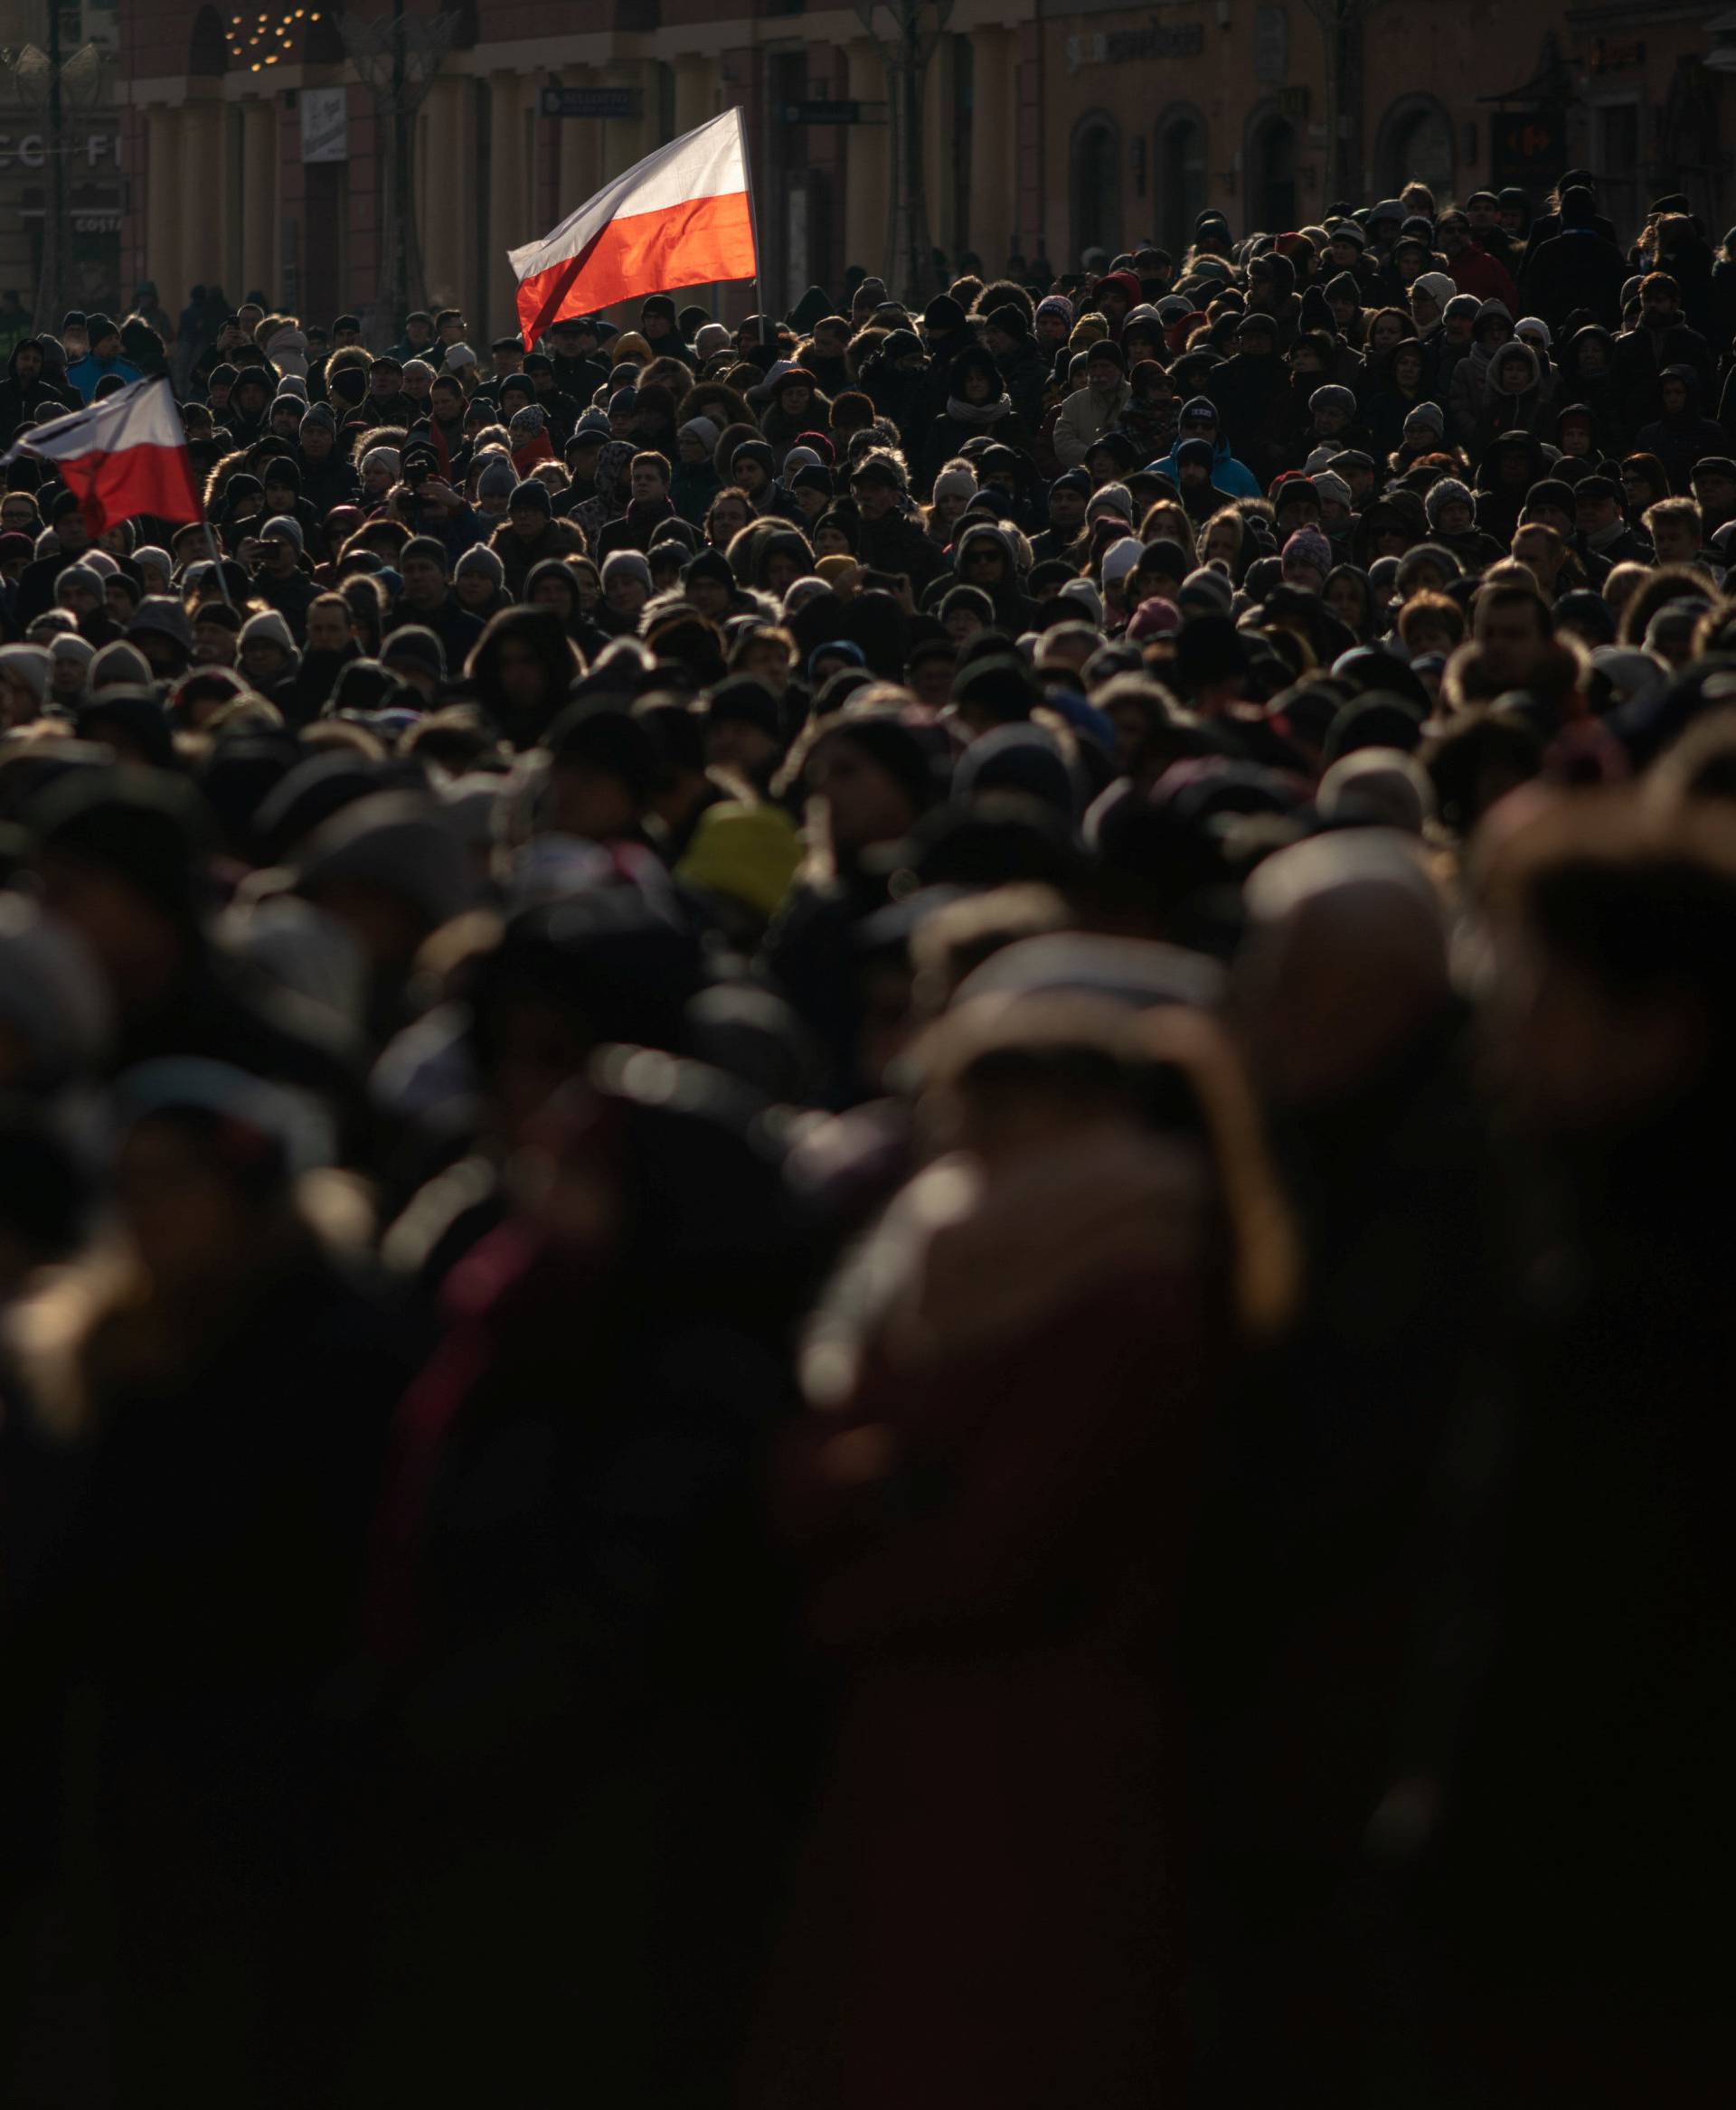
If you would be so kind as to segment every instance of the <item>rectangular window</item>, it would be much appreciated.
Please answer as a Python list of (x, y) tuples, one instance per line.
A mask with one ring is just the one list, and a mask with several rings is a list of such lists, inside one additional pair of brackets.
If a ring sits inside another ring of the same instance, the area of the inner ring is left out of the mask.
[(1637, 99), (1599, 106), (1594, 113), (1595, 174), (1598, 177), (1599, 206), (1615, 225), (1618, 240), (1625, 243), (1634, 235), (1644, 218), (1640, 191), (1640, 110)]

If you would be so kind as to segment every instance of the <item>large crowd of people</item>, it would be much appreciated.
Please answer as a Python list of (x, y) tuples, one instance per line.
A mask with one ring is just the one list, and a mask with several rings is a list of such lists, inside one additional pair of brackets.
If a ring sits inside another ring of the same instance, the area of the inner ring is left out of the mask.
[(419, 312), (390, 345), (200, 287), (176, 327), (156, 301), (16, 334), (0, 398), (6, 442), (146, 375), (172, 380), (206, 518), (97, 522), (37, 455), (10, 455), (0, 505), (0, 1611), (7, 1706), (0, 2096), (24, 2110), (588, 2103), (629, 2110), (1448, 2110), (1712, 2105), (1729, 2086), (1718, 1916), (1732, 1870), (1730, 1462), (1736, 1023), (1736, 231), (1715, 250), (1684, 198), (1660, 198), (1629, 248), (1579, 173), (1552, 195), (1404, 196), (1268, 233), (1204, 212), (1191, 247), (960, 276), (921, 305), (864, 275), (732, 327), (661, 293), (623, 324), (565, 316), (536, 344)]

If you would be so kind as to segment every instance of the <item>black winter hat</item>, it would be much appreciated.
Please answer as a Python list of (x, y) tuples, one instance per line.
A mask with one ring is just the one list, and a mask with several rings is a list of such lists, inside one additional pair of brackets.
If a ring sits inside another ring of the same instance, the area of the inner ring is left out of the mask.
[[(832, 737), (847, 739), (892, 776), (903, 790), (918, 813), (925, 812), (938, 801), (943, 788), (937, 754), (925, 746), (916, 731), (891, 712), (867, 711), (846, 719), (835, 729)], [(833, 683), (854, 676), (851, 685), (861, 685), (861, 670), (849, 668), (832, 677)]]
[(1024, 663), (1010, 654), (1001, 653), (974, 664), (962, 673), (954, 689), (954, 702), (960, 705), (972, 704), (992, 711), (1003, 723), (1027, 719), (1038, 698)]
[(661, 761), (655, 739), (641, 721), (616, 704), (590, 698), (571, 705), (554, 721), (543, 739), (554, 767), (579, 767), (618, 778), (634, 801), (642, 804), (649, 798), (662, 778)]
[(168, 918), (186, 929), (195, 926), (199, 909), (198, 866), (209, 834), (206, 812), (193, 787), (166, 772), (121, 766), (107, 770), (74, 770), (49, 786), (27, 815), (40, 851), (73, 859), (118, 875)]
[(736, 676), (719, 683), (710, 695), (705, 712), (707, 723), (741, 722), (750, 726), (774, 739), (782, 739), (782, 729), (778, 703), (770, 692), (760, 683), (748, 676)]
[(733, 591), (735, 581), (727, 559), (722, 551), (712, 548), (706, 548), (694, 554), (683, 568), (683, 583), (710, 580)]

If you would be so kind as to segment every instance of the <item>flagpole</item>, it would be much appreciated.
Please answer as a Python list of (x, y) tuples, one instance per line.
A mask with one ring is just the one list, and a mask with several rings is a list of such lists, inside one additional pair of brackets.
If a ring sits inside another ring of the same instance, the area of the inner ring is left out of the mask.
[(766, 332), (767, 319), (764, 310), (760, 272), (761, 250), (751, 165), (751, 157), (743, 107), (739, 104), (735, 107), (739, 124), (747, 194), (755, 255), (754, 290), (754, 304), (760, 327), (760, 342), (762, 348), (768, 341)]
[(207, 513), (202, 520), (205, 538), (224, 603), (232, 608), (234, 605), (228, 591), (226, 580), (222, 567), (222, 560), (214, 539), (209, 517)]

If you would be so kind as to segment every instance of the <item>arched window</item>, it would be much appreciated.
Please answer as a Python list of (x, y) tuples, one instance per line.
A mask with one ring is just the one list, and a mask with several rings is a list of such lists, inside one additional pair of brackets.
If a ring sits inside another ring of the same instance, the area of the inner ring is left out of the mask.
[(188, 75), (202, 78), (222, 76), (227, 70), (229, 54), (223, 16), (217, 7), (208, 5), (201, 9), (192, 24), (187, 67)]
[(1279, 115), (1259, 115), (1250, 125), (1246, 162), (1250, 222), (1251, 230), (1277, 234), (1297, 226), (1297, 144), (1293, 125)]
[(1121, 247), (1121, 144), (1118, 127), (1106, 113), (1098, 110), (1080, 118), (1074, 128), (1071, 155), (1072, 216), (1072, 260), (1078, 261), (1088, 249), (1102, 249), (1112, 257)]
[(1207, 205), (1207, 134), (1203, 116), (1191, 105), (1178, 105), (1165, 112), (1157, 123), (1156, 139), (1156, 221), (1157, 239), (1179, 264), (1184, 252), (1192, 243), (1195, 222)]
[(1445, 108), (1432, 97), (1418, 94), (1402, 97), (1388, 109), (1378, 133), (1375, 161), (1379, 174), (1377, 188), (1382, 195), (1398, 196), (1406, 184), (1415, 181), (1427, 184), (1439, 202), (1452, 194), (1455, 187), (1456, 162), (1453, 124)]

